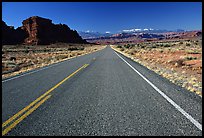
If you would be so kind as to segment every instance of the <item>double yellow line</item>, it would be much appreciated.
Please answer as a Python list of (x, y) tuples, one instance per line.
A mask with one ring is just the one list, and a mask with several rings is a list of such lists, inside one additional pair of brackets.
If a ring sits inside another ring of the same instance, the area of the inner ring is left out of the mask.
[[(87, 67), (90, 64), (84, 64), (83, 66), (78, 69), (70, 75), (61, 81), (49, 90), (35, 100), (27, 106), (10, 118), (2, 124), (2, 128), (6, 128), (2, 131), (2, 136), (3, 136), (9, 132), (11, 130), (24, 119), (34, 111), (48, 99), (51, 97), (51, 92), (58, 87), (67, 80), (78, 72), (82, 69)], [(18, 120), (15, 120), (16, 119)], [(12, 122), (13, 121), (15, 122)], [(9, 124), (11, 125), (8, 125)]]

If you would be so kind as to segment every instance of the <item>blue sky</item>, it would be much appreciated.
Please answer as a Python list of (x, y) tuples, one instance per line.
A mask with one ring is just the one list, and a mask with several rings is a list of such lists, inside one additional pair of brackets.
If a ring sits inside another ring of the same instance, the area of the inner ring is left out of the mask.
[(103, 32), (109, 31), (112, 33), (116, 33), (120, 31), (125, 29), (142, 28), (164, 29), (171, 30), (179, 29), (192, 30), (202, 29), (202, 2), (2, 2), (2, 18), (8, 25), (16, 27), (22, 26), (22, 21), (32, 16), (38, 16), (46, 18), (51, 19), (53, 23), (57, 24), (61, 23), (66, 24), (72, 29), (79, 31), (88, 31), (86, 30), (94, 31)]

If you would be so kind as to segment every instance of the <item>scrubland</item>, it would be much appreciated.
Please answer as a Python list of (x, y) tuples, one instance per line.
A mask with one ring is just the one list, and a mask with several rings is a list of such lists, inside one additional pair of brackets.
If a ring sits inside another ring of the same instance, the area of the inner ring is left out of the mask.
[(23, 73), (23, 72), (42, 67), (55, 63), (62, 61), (79, 56), (94, 52), (102, 49), (106, 47), (102, 45), (86, 44), (73, 44), (57, 43), (59, 44), (43, 45), (32, 46), (26, 45), (4, 45), (2, 48), (2, 78), (4, 78), (12, 76)]
[(137, 62), (145, 66), (151, 70), (168, 79), (172, 82), (183, 87), (192, 92), (194, 92), (201, 96), (202, 96), (202, 38), (197, 38), (193, 39), (189, 39), (177, 40), (165, 41), (145, 42), (134, 44), (113, 45), (112, 48), (121, 53), (127, 56)]

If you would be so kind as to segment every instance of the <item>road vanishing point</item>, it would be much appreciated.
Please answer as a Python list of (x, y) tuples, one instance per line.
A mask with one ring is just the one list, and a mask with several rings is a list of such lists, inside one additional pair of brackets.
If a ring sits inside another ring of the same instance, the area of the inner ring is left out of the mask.
[(44, 67), (23, 73), (19, 75), (2, 80), (2, 135), (5, 136), (93, 136), (130, 136), (202, 136), (202, 98), (194, 93), (190, 92), (183, 88), (174, 84), (152, 71), (115, 51), (109, 45), (107, 47), (99, 51), (67, 60)]

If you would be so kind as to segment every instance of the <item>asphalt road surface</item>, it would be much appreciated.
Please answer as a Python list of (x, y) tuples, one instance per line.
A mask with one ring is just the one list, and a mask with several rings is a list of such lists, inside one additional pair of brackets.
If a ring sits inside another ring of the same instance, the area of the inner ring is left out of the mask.
[(188, 91), (172, 83), (166, 79), (149, 70), (143, 66), (131, 60), (116, 52), (108, 46), (105, 49), (89, 54), (68, 60), (39, 69), (34, 70), (17, 76), (2, 80), (2, 135), (23, 136), (36, 136), (40, 135), (53, 136), (75, 136), (82, 135), (113, 136), (117, 135), (150, 136), (184, 136), (182, 135), (202, 136), (202, 97)]

